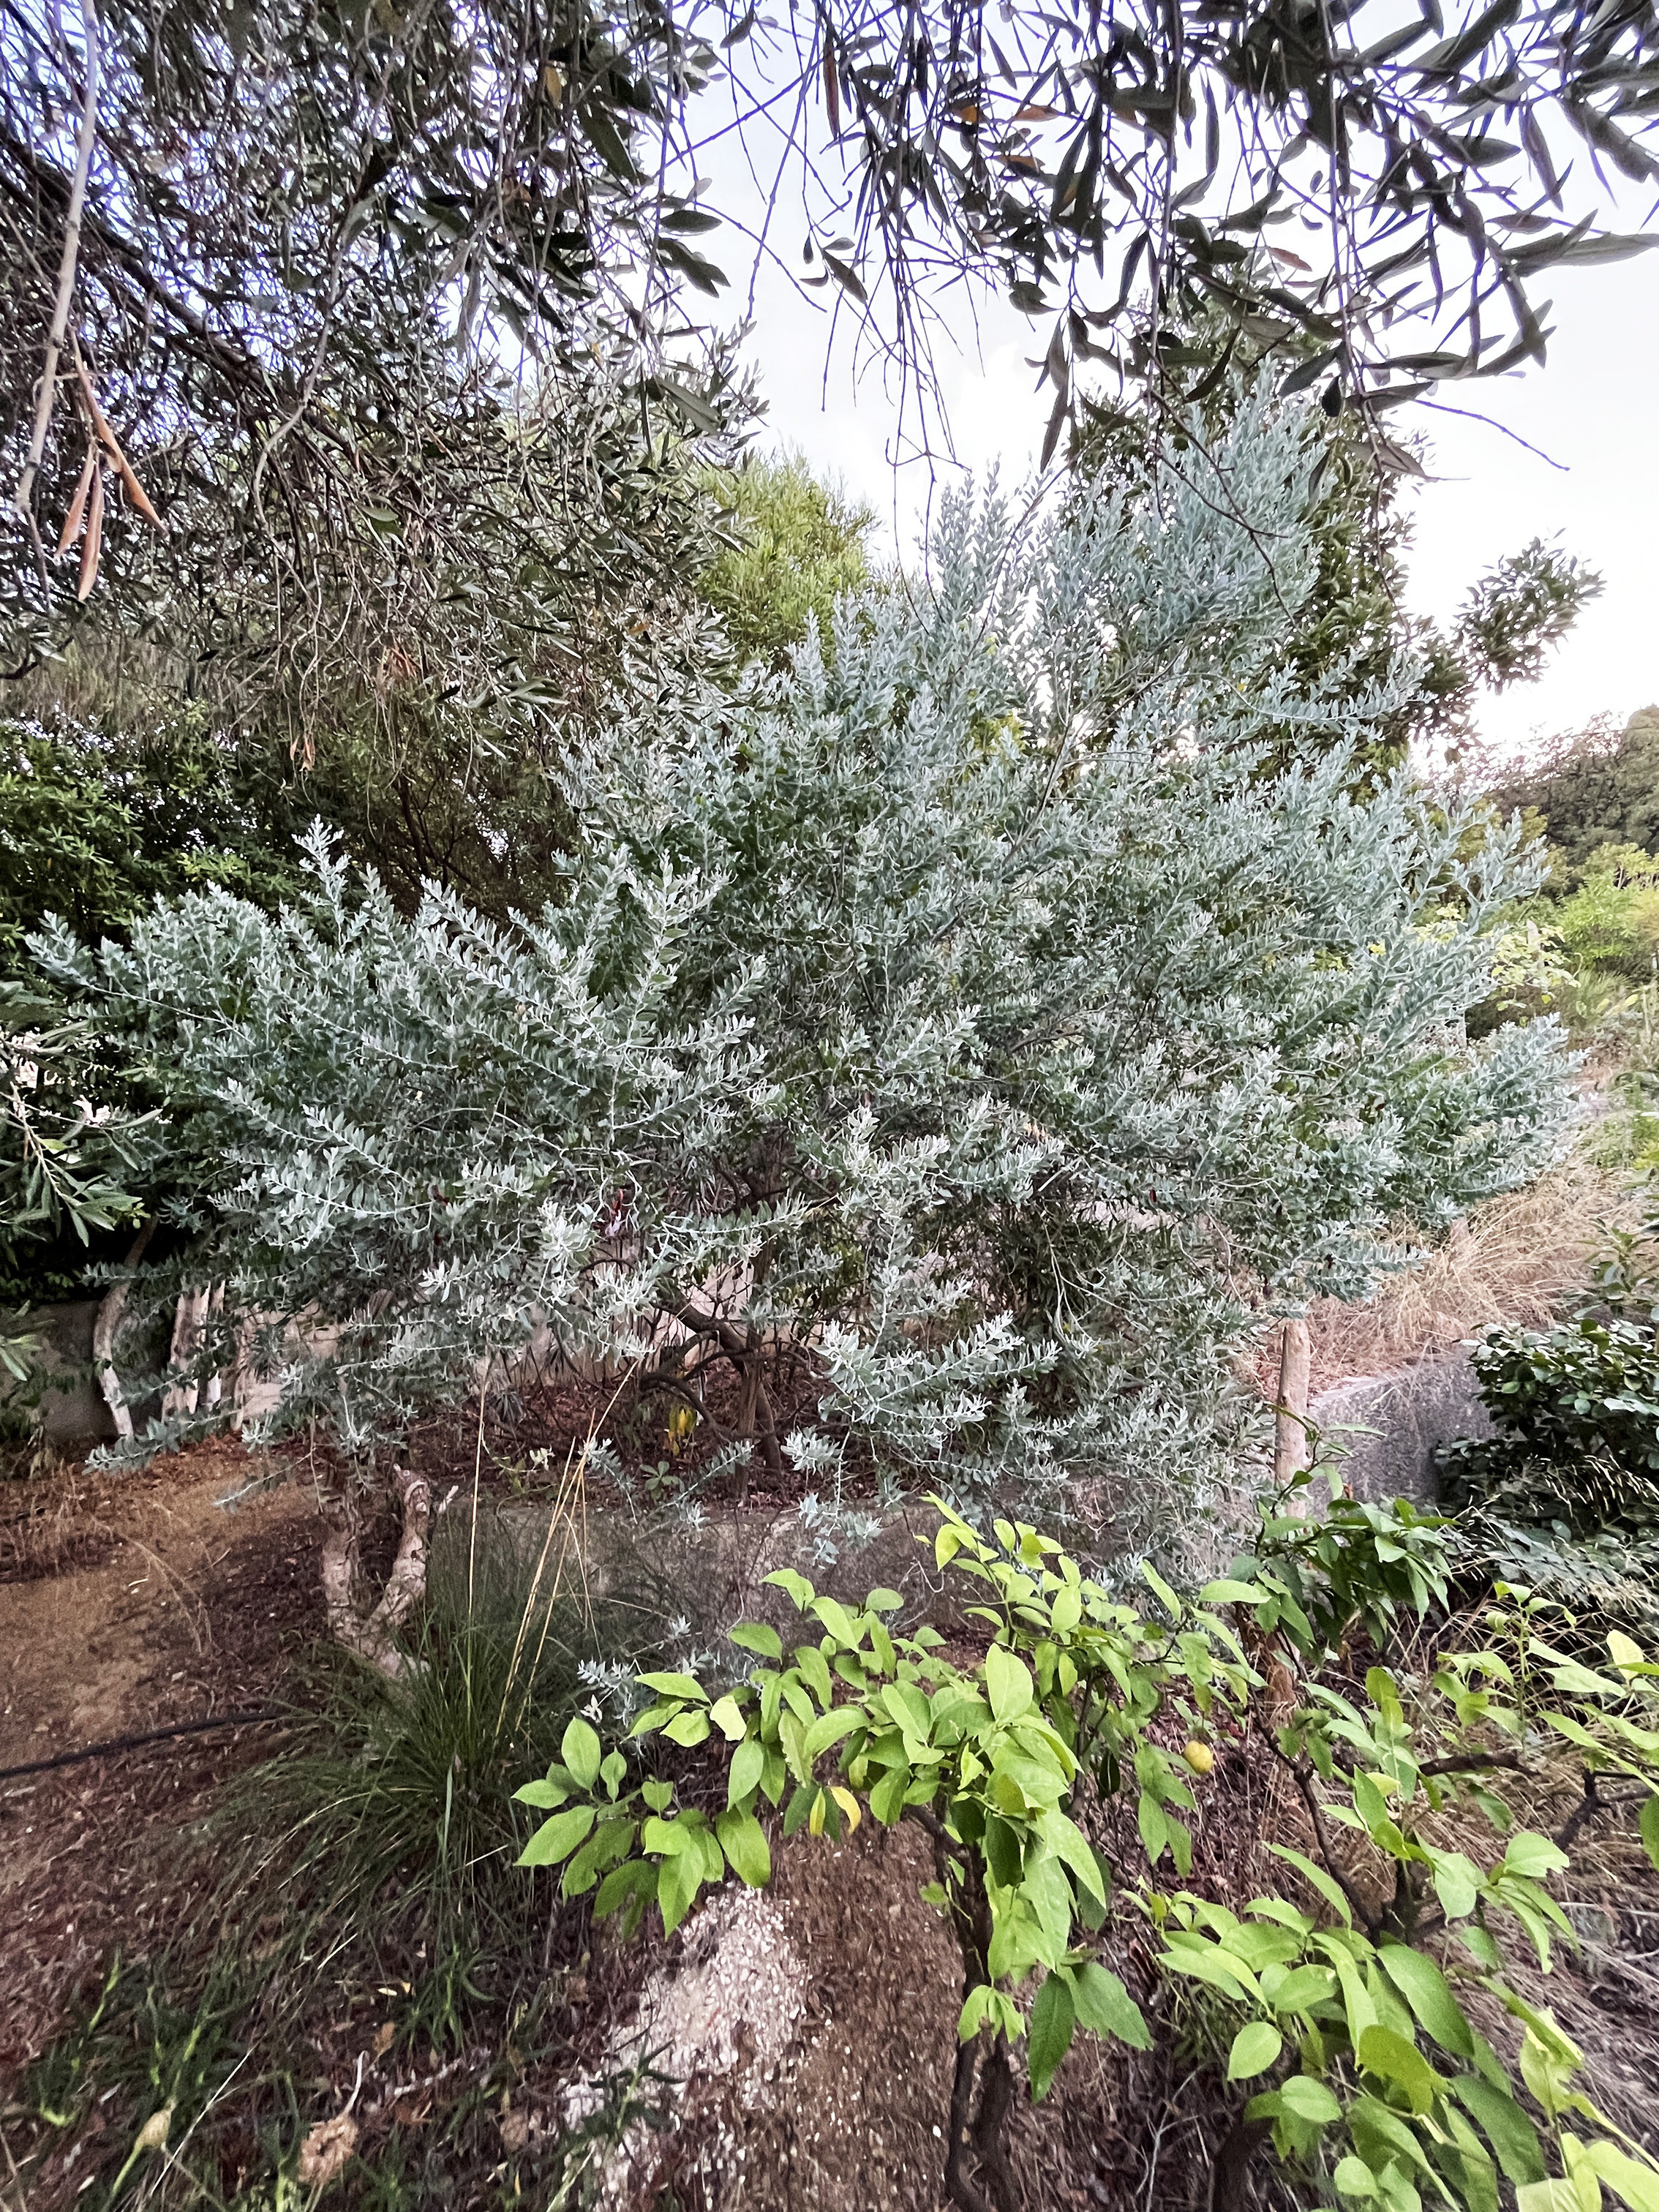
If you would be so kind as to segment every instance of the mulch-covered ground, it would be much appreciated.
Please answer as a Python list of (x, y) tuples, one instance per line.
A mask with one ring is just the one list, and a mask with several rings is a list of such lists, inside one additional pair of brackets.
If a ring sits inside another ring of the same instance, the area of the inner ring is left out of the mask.
[[(144, 1473), (101, 1483), (73, 1468), (42, 1482), (0, 1486), (0, 1769), (31, 1764), (119, 1736), (267, 1707), (280, 1691), (289, 1656), (321, 1628), (317, 1555), (322, 1533), (304, 1490), (291, 1484), (258, 1492), (231, 1511), (216, 1501), (248, 1482), (249, 1462), (239, 1446), (200, 1447)], [(6, 1932), (5, 1972), (0, 1974), (0, 2093), (51, 2037), (71, 1995), (113, 1948), (141, 1952), (189, 1914), (209, 1875), (187, 1839), (228, 1776), (272, 1746), (271, 1728), (247, 1727), (150, 1743), (49, 1771), (0, 1780), (0, 1922)]]
[[(217, 2113), (213, 2194), (176, 2190), (162, 2201), (267, 2207), (273, 2148), (306, 2146), (320, 2204), (499, 2206), (548, 2200), (587, 2085), (690, 2037), (693, 2079), (594, 2170), (606, 2204), (691, 2212), (933, 2212), (939, 2203), (960, 1970), (948, 1933), (919, 1893), (932, 1870), (920, 1837), (864, 1830), (839, 1846), (799, 1837), (776, 1850), (777, 1881), (763, 1899), (704, 1909), (671, 1944), (645, 1932), (630, 1946), (556, 1904), (549, 1876), (526, 1892), (532, 1973), (524, 1998), (449, 2038), (414, 2024), (412, 1981), (316, 1960), (281, 1971), (302, 1976), (288, 2112), (240, 2123), (229, 2090)], [(301, 1474), (222, 1506), (252, 1471), (239, 1447), (217, 1444), (104, 1483), (76, 1471), (0, 1488), (0, 1766), (29, 1764), (112, 1737), (283, 1703), (322, 1627), (316, 1568), (322, 1528)], [(285, 1741), (279, 1728), (247, 1726), (140, 1747), (0, 1784), (0, 2099), (14, 2170), (0, 2170), (4, 2212), (101, 2207), (146, 2109), (137, 2092), (94, 2104), (79, 2130), (58, 2134), (21, 2095), (27, 2068), (95, 2005), (114, 1960), (151, 1960), (223, 1909), (224, 1839), (208, 1822), (233, 1780)], [(1211, 2153), (1240, 2097), (1220, 2081), (1203, 2023), (1176, 2002), (1154, 2052), (1140, 2057), (1080, 2041), (1042, 2106), (1016, 2109), (1012, 2165), (1026, 2210), (1203, 2206)], [(1626, 1823), (1604, 1818), (1585, 1830), (1569, 1898), (1586, 1947), (1522, 1984), (1586, 2048), (1595, 2092), (1635, 2133), (1656, 2142), (1653, 2087), (1659, 2081), (1659, 1885)], [(1297, 1839), (1299, 1814), (1272, 1790), (1262, 1746), (1232, 1746), (1205, 1791), (1194, 1882), (1232, 1900), (1269, 1885), (1263, 1834)], [(424, 1453), (434, 1475), (471, 1482), (471, 1452), (434, 1437)], [(499, 1496), (525, 1490), (522, 1465), (502, 1453), (484, 1481)], [(1149, 2003), (1152, 1984), (1129, 1934), (1115, 1963)], [(121, 2197), (137, 2202), (160, 2169), (138, 2164)]]

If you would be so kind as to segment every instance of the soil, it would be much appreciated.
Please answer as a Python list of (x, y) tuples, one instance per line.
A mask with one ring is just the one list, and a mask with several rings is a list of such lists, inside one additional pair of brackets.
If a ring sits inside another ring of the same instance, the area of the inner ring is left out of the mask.
[[(239, 1443), (201, 1444), (142, 1474), (100, 1480), (72, 1468), (45, 1480), (0, 1487), (0, 1769), (30, 1764), (116, 1737), (265, 1707), (280, 1689), (288, 1656), (321, 1629), (318, 1562), (322, 1528), (306, 1492), (292, 1483), (263, 1488), (230, 1510), (217, 1501), (250, 1481), (250, 1460)], [(181, 1917), (206, 1876), (179, 1840), (199, 1820), (228, 1775), (271, 1747), (269, 1726), (194, 1735), (0, 1783), (0, 1922), (7, 1930), (7, 1971), (0, 1979), (0, 2088), (46, 2045), (71, 1993), (113, 1946), (130, 1951)]]
[[(677, 2076), (666, 2127), (629, 2140), (604, 2169), (605, 2211), (939, 2212), (961, 1979), (950, 1933), (920, 1893), (933, 1871), (925, 1839), (907, 1826), (890, 1836), (866, 1826), (843, 1844), (775, 1841), (775, 1881), (765, 1896), (716, 1897), (669, 1943), (644, 1935), (627, 1947), (574, 1911), (554, 1914), (544, 1954), (545, 2033), (521, 2054), (509, 2028), (495, 2048), (392, 2048), (374, 1997), (318, 1985), (300, 2167), (326, 2191), (321, 2207), (435, 2203), (386, 2180), (410, 2145), (470, 2094), (480, 2151), (447, 2204), (538, 2202), (537, 2154), (581, 2116), (583, 2084), (652, 2051)], [(98, 1480), (78, 1471), (0, 1489), (0, 1766), (26, 1764), (114, 1736), (278, 1705), (292, 1687), (292, 1662), (320, 1636), (319, 1517), (302, 1482), (254, 1489), (233, 1511), (219, 1503), (255, 1472), (238, 1445), (198, 1446), (141, 1475)], [(9, 1939), (0, 1989), (0, 2106), (118, 1954), (153, 1954), (212, 1896), (216, 1869), (204, 1824), (233, 1777), (281, 1745), (280, 1725), (237, 1727), (0, 1782), (0, 1919)], [(1016, 2104), (1011, 2160), (1024, 2212), (1195, 2208), (1206, 2203), (1210, 2157), (1240, 2102), (1213, 2063), (1214, 2029), (1176, 1999), (1149, 2055), (1079, 2041), (1043, 2105)], [(1585, 1948), (1522, 1984), (1588, 2051), (1591, 2088), (1636, 2135), (1659, 2148), (1651, 2088), (1659, 2074), (1659, 1883), (1627, 1826), (1608, 1816), (1582, 1837), (1570, 1900)], [(1199, 1821), (1194, 1886), (1235, 1899), (1268, 1885), (1261, 1835), (1299, 1840), (1294, 1808), (1268, 1810), (1266, 1753), (1245, 1745), (1224, 1751)], [(70, 2149), (0, 2183), (4, 2212), (53, 2212), (85, 2197)], [(1145, 2003), (1152, 2002), (1145, 1957), (1127, 1937), (1110, 1961)], [(228, 2203), (260, 2154), (252, 2136), (225, 2174)]]

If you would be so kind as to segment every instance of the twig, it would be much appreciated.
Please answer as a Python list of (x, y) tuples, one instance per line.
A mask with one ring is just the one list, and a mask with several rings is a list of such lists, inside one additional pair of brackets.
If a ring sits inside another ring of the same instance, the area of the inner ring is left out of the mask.
[(40, 467), (55, 399), (58, 362), (64, 346), (78, 264), (82, 216), (96, 132), (96, 112), (100, 68), (100, 34), (94, 0), (81, 0), (86, 43), (84, 95), (77, 137), (76, 164), (67, 210), (56, 299), (27, 457), (12, 499), (19, 516), (33, 520), (32, 492)]
[(1319, 1849), (1327, 1868), (1369, 1935), (1375, 1936), (1379, 1924), (1334, 1854), (1317, 1796), (1312, 1786), (1311, 1770), (1304, 1761), (1291, 1763), (1291, 1771), (1310, 1816)]
[(1497, 1769), (1520, 1771), (1522, 1763), (1518, 1753), (1512, 1752), (1493, 1753), (1474, 1753), (1454, 1756), (1423, 1762), (1417, 1770), (1421, 1775), (1431, 1776)]

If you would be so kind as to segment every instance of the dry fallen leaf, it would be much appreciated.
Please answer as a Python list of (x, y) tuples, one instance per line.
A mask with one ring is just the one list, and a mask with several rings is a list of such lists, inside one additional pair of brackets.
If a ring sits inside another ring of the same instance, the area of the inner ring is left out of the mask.
[(135, 2142), (135, 2150), (143, 2152), (158, 2150), (165, 2147), (168, 2139), (174, 2104), (170, 2102), (151, 2115), (139, 2132)]
[(337, 2176), (354, 2152), (359, 2132), (357, 2121), (348, 2112), (313, 2126), (301, 2143), (298, 2163), (298, 2179), (303, 2187), (321, 2189)]

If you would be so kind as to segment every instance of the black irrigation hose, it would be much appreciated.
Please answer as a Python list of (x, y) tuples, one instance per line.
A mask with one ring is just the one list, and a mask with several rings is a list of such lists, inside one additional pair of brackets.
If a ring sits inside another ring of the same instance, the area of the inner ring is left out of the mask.
[(58, 1769), (145, 1745), (210, 1731), (288, 1719), (293, 1717), (280, 1708), (269, 1708), (234, 1713), (214, 1718), (183, 1722), (168, 1727), (112, 1738), (77, 1751), (62, 1753), (47, 1759), (0, 1770), (0, 1783)]

